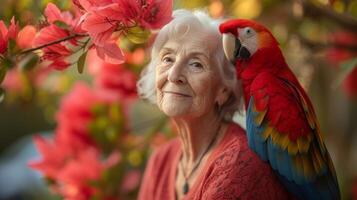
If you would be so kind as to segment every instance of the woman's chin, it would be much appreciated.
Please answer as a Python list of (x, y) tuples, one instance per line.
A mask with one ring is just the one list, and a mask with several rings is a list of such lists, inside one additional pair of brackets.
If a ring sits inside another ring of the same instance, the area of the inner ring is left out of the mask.
[(187, 115), (188, 115), (188, 113), (186, 109), (174, 108), (165, 108), (165, 107), (161, 110), (169, 117), (175, 118), (180, 117)]

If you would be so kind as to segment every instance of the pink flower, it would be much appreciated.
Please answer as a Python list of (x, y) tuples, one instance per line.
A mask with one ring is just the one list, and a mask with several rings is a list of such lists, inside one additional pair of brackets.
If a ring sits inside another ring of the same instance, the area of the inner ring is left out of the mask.
[[(47, 62), (50, 67), (55, 69), (62, 70), (66, 68), (77, 61), (72, 59), (73, 55), (84, 48), (83, 41), (79, 43), (79, 40), (85, 40), (85, 35), (82, 30), (80, 25), (81, 21), (80, 17), (73, 17), (70, 12), (61, 12), (53, 3), (49, 3), (45, 10), (45, 15), (50, 25), (41, 29), (35, 38), (33, 44), (35, 47), (49, 44), (42, 49), (43, 53), (42, 60)], [(60, 27), (54, 23), (57, 22), (61, 22), (67, 25), (67, 27)], [(53, 44), (49, 45), (51, 43), (57, 41), (63, 39), (63, 42)]]
[(98, 180), (105, 169), (104, 165), (101, 161), (100, 155), (97, 150), (88, 148), (83, 150), (77, 155), (76, 159), (71, 160), (62, 170), (57, 172), (59, 174), (57, 180), (59, 183), (58, 192), (64, 197), (69, 200), (86, 200), (93, 196), (98, 191), (91, 183)]
[(61, 143), (56, 138), (54, 141), (46, 140), (43, 137), (39, 136), (35, 136), (34, 139), (35, 144), (39, 152), (42, 156), (42, 159), (37, 161), (31, 161), (29, 164), (30, 167), (37, 170), (41, 171), (44, 175), (44, 176), (54, 180), (56, 180), (59, 172), (60, 172), (65, 165), (67, 160), (72, 157), (71, 152), (67, 146)]
[[(332, 65), (339, 67), (342, 63), (357, 56), (355, 52), (345, 49), (341, 48), (336, 45), (335, 47), (332, 47), (326, 50), (326, 57)], [(342, 88), (346, 95), (350, 98), (357, 98), (357, 66), (355, 66), (353, 70), (349, 73), (343, 81), (342, 86)], [(331, 35), (331, 41), (332, 41), (337, 44), (346, 45), (352, 45), (352, 46), (357, 44), (357, 35), (353, 33), (347, 32), (336, 32), (338, 33), (333, 33), (333, 35)]]
[[(56, 69), (61, 70), (65, 69), (66, 68), (72, 64), (65, 60), (65, 59), (71, 55), (72, 55), (72, 52), (66, 46), (66, 42), (62, 42), (56, 44), (50, 45), (42, 49), (43, 50), (43, 54), (42, 59), (46, 61), (49, 61), (49, 66)], [(33, 44), (35, 46), (39, 46), (47, 44), (58, 40), (62, 38), (65, 38), (70, 36), (69, 32), (60, 28), (53, 24), (41, 29), (37, 36), (35, 38)], [(70, 41), (75, 44), (74, 40)]]
[(57, 137), (62, 141), (74, 151), (81, 151), (81, 149), (86, 148), (90, 146), (95, 147), (96, 145), (94, 140), (90, 137), (89, 126), (94, 117), (92, 111), (93, 107), (98, 104), (109, 103), (109, 102), (98, 95), (93, 91), (86, 85), (82, 83), (77, 83), (74, 87), (72, 91), (62, 99), (59, 111), (56, 116), (58, 123), (56, 131)]
[(343, 87), (344, 91), (349, 98), (357, 98), (357, 66), (355, 66), (353, 70), (347, 76), (343, 82)]
[(8, 29), (2, 20), (0, 20), (0, 54), (4, 54), (6, 52), (7, 48), (7, 46), (9, 39), (13, 39), (14, 40), (16, 39), (19, 27), (17, 23), (16, 24), (15, 19), (14, 16), (11, 20), (11, 23)]
[(19, 68), (14, 68), (10, 70), (9, 70), (6, 75), (2, 84), (2, 85), (6, 91), (12, 91), (18, 93), (22, 93), (24, 90), (25, 89), (24, 84), (24, 80), (23, 80), (21, 72), (17, 69)]
[(126, 192), (130, 192), (137, 188), (138, 187), (140, 182), (141, 174), (140, 170), (132, 170), (128, 172), (124, 178), (121, 189), (122, 190)]
[(125, 69), (124, 65), (116, 65), (107, 63), (102, 60), (96, 55), (94, 51), (90, 51), (88, 54), (87, 60), (89, 72), (92, 74), (95, 79), (95, 85), (98, 89), (102, 91), (106, 91), (116, 96), (116, 99), (123, 100), (132, 98), (136, 98), (136, 83), (137, 77), (134, 73), (129, 70)]
[(104, 170), (107, 170), (115, 164), (120, 161), (120, 155), (118, 152), (114, 152), (108, 159), (102, 161), (100, 152), (96, 148), (90, 147), (84, 148), (74, 153), (66, 144), (55, 138), (54, 141), (46, 140), (39, 136), (36, 136), (34, 140), (37, 147), (43, 158), (39, 161), (33, 161), (29, 163), (29, 166), (34, 169), (41, 171), (45, 177), (50, 178), (54, 183), (51, 188), (65, 198), (71, 200), (86, 200), (93, 196), (99, 192), (95, 185), (93, 185), (94, 182), (99, 181)]
[(172, 19), (171, 14), (172, 16), (172, 3), (174, 3), (170, 0), (145, 0), (143, 1), (138, 1), (142, 3), (141, 4), (142, 11), (139, 23), (144, 27), (151, 29), (156, 29), (160, 28), (166, 24)]
[(71, 13), (67, 11), (62, 13), (55, 4), (51, 3), (48, 3), (46, 8), (45, 9), (44, 13), (46, 17), (48, 22), (50, 23), (54, 23), (57, 21), (61, 21), (67, 24), (68, 25), (73, 25), (73, 17)]
[(167, 23), (171, 20), (172, 6), (172, 0), (154, 0), (142, 1), (134, 0), (130, 1), (124, 0), (117, 0), (113, 1), (105, 0), (100, 1), (88, 0), (79, 0), (74, 3), (82, 9), (86, 11), (85, 18), (82, 25), (83, 30), (87, 31), (92, 39), (100, 58), (113, 64), (120, 64), (124, 61), (124, 56), (117, 43), (120, 35), (125, 35), (130, 27), (139, 26), (152, 29), (158, 29)]
[(56, 5), (52, 3), (48, 3), (46, 8), (44, 12), (44, 14), (46, 17), (47, 21), (51, 24), (52, 24), (56, 22), (62, 22), (67, 25), (69, 26), (69, 30), (72, 34), (77, 33), (84, 33), (84, 32), (81, 28), (80, 22), (81, 24), (82, 20), (81, 22), (81, 16), (79, 15), (75, 17), (69, 12), (68, 11), (62, 12), (59, 9)]
[(97, 55), (104, 61), (113, 64), (122, 64), (124, 61), (124, 55), (122, 51), (118, 46), (118, 45), (115, 40), (111, 40), (113, 41), (104, 41), (103, 43), (99, 43), (95, 46), (97, 51)]
[(27, 25), (20, 31), (19, 31), (16, 42), (19, 48), (22, 49), (31, 48), (32, 46), (32, 42), (36, 35), (37, 31), (35, 27), (31, 25)]

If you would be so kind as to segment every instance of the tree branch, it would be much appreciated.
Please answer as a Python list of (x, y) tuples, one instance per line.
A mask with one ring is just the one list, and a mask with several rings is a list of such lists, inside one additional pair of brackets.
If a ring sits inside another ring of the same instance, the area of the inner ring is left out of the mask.
[(335, 48), (342, 49), (357, 53), (357, 45), (350, 44), (346, 44), (335, 42), (331, 42), (333, 41), (328, 42), (314, 41), (305, 37), (300, 34), (297, 34), (298, 37), (301, 42), (305, 45), (312, 49), (319, 50), (329, 48)]
[(304, 11), (305, 14), (313, 18), (315, 17), (320, 18), (328, 18), (328, 19), (333, 21), (337, 24), (353, 32), (357, 32), (357, 19), (347, 14), (343, 14), (335, 12), (330, 8), (326, 6), (318, 6), (311, 2), (306, 0), (299, 0), (303, 7)]
[(73, 35), (63, 38), (54, 41), (46, 44), (44, 44), (40, 46), (28, 49), (25, 50), (19, 53), (20, 55), (24, 54), (40, 49), (56, 44), (61, 43), (61, 42), (69, 40), (77, 37), (80, 37), (89, 36), (85, 34), (76, 34), (74, 35)]

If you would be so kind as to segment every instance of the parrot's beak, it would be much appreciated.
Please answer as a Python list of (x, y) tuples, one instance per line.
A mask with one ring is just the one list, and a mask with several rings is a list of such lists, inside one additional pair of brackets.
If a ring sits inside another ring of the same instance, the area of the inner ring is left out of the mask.
[(243, 46), (242, 45), (240, 40), (232, 34), (230, 33), (223, 33), (223, 37), (222, 39), (223, 45), (223, 49), (226, 56), (228, 60), (232, 62), (235, 66), (237, 60), (240, 59), (248, 59), (251, 55), (247, 48)]

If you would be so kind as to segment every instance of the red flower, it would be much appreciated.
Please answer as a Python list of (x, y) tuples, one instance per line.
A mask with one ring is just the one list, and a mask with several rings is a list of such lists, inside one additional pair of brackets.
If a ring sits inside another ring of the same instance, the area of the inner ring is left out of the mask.
[(102, 161), (100, 153), (96, 148), (89, 147), (73, 153), (68, 146), (56, 138), (53, 142), (48, 141), (37, 135), (34, 140), (37, 147), (42, 156), (42, 160), (40, 161), (29, 163), (30, 167), (41, 171), (45, 177), (50, 178), (54, 183), (51, 188), (65, 198), (69, 200), (85, 200), (89, 199), (97, 193), (99, 192), (95, 185), (93, 183), (99, 180), (104, 170), (108, 169), (120, 160), (120, 155), (116, 151), (106, 160)]
[(102, 60), (96, 55), (94, 51), (89, 51), (87, 59), (88, 67), (89, 71), (93, 76), (95, 80), (95, 86), (101, 91), (110, 93), (117, 98), (115, 99), (122, 100), (120, 101), (127, 99), (136, 98), (136, 82), (137, 78), (135, 74), (129, 70), (125, 69), (124, 65), (116, 65), (107, 63)]
[[(48, 64), (49, 66), (59, 70), (62, 70), (66, 68), (71, 65), (71, 63), (65, 59), (74, 53), (65, 45), (69, 42), (62, 42), (56, 44), (50, 45), (42, 49), (43, 53), (42, 59), (49, 62)], [(69, 32), (56, 26), (57, 25), (52, 24), (44, 28), (42, 28), (34, 40), (34, 46), (39, 46), (47, 44), (58, 40), (62, 38), (65, 38), (70, 36)], [(75, 44), (74, 40), (70, 41)]]
[(59, 186), (57, 190), (62, 196), (69, 200), (88, 200), (98, 191), (93, 185), (92, 183), (100, 178), (100, 176), (105, 169), (105, 165), (101, 161), (100, 155), (97, 150), (88, 148), (90, 149), (85, 149), (79, 152), (76, 159), (71, 160), (63, 169), (57, 172), (59, 174), (57, 180), (59, 182)]
[[(74, 3), (83, 10), (87, 12), (82, 26), (84, 30), (88, 32), (93, 41), (94, 45), (96, 46), (99, 57), (105, 61), (114, 64), (121, 64), (124, 60), (123, 52), (119, 48), (117, 42), (121, 34), (126, 34), (129, 27), (140, 26), (145, 28), (156, 29), (160, 28), (171, 20), (172, 4), (172, 0), (154, 0), (142, 1), (134, 0), (130, 1), (124, 0), (118, 0), (112, 1), (104, 0), (100, 1), (88, 0), (79, 0)], [(116, 32), (120, 34), (112, 34)]]
[(7, 28), (2, 20), (0, 20), (0, 54), (4, 54), (6, 52), (7, 48), (7, 46), (9, 39), (13, 39), (14, 40), (16, 39), (19, 27), (17, 23), (16, 24), (15, 19), (14, 16), (11, 20), (11, 24), (10, 24), (9, 28)]
[(343, 86), (344, 90), (348, 97), (352, 98), (356, 98), (357, 96), (357, 66), (355, 66), (353, 70), (347, 76), (343, 82)]
[(172, 1), (170, 0), (145, 0), (143, 1), (138, 1), (142, 3), (141, 4), (142, 11), (140, 19), (140, 24), (144, 27), (151, 29), (156, 29), (160, 28), (166, 24), (171, 20), (172, 10)]
[[(46, 27), (42, 28), (34, 40), (33, 46), (40, 46), (48, 44), (62, 39), (65, 41), (47, 46), (42, 49), (43, 53), (42, 60), (47, 61), (49, 66), (56, 69), (61, 70), (65, 69), (76, 61), (72, 60), (73, 55), (77, 53), (78, 51), (83, 50), (83, 45), (79, 40), (85, 38), (80, 35), (84, 33), (80, 25), (80, 18), (78, 17), (74, 18), (71, 13), (67, 12), (61, 12), (53, 3), (49, 3), (45, 10), (45, 15), (50, 25)], [(69, 27), (60, 27), (54, 23), (57, 22), (61, 22), (67, 25)], [(74, 37), (66, 40), (64, 39), (70, 37)], [(79, 35), (76, 37), (74, 36)]]
[(53, 141), (44, 139), (37, 135), (34, 140), (39, 151), (42, 156), (41, 160), (29, 163), (30, 167), (42, 172), (44, 176), (51, 179), (54, 183), (52, 189), (68, 200), (86, 200), (98, 195), (101, 191), (97, 188), (100, 186), (93, 183), (101, 180), (102, 174), (104, 170), (108, 170), (119, 162), (121, 158), (120, 153), (115, 150), (111, 151), (109, 156), (104, 160), (102, 152), (95, 140), (93, 139), (89, 128), (91, 123), (97, 119), (92, 110), (99, 106), (104, 106), (114, 104), (115, 99), (103, 96), (96, 90), (92, 90), (83, 83), (77, 83), (74, 88), (61, 102), (60, 110), (57, 114), (58, 127), (57, 127)]
[(16, 40), (17, 46), (21, 49), (31, 48), (32, 46), (33, 39), (34, 39), (37, 32), (36, 28), (35, 27), (31, 25), (27, 25), (20, 31), (19, 32)]
[[(326, 53), (327, 58), (333, 65), (338, 66), (344, 62), (352, 58), (357, 56), (357, 54), (356, 53), (340, 47), (336, 46), (335, 47), (329, 48)], [(355, 66), (353, 70), (348, 74), (342, 84), (342, 87), (344, 91), (348, 97), (353, 98), (357, 97), (357, 66)], [(346, 32), (337, 32), (332, 35), (331, 40), (332, 41), (337, 44), (344, 45), (357, 45), (357, 35), (352, 33)]]
[(121, 189), (122, 190), (126, 192), (130, 192), (137, 188), (138, 187), (140, 182), (141, 174), (140, 170), (132, 170), (127, 173), (126, 174), (123, 181)]
[(37, 148), (39, 152), (42, 156), (42, 159), (38, 161), (31, 161), (29, 164), (30, 167), (37, 170), (41, 171), (44, 175), (44, 176), (49, 178), (53, 180), (57, 180), (58, 174), (62, 169), (65, 165), (68, 159), (72, 157), (72, 155), (70, 149), (65, 145), (56, 139), (53, 141), (45, 140), (43, 137), (39, 136), (35, 136), (34, 141)]
[(52, 3), (48, 3), (46, 8), (44, 12), (45, 15), (47, 20), (50, 24), (52, 24), (56, 22), (62, 22), (67, 25), (69, 26), (69, 30), (72, 34), (77, 33), (84, 33), (84, 32), (81, 28), (81, 16), (74, 17), (71, 13), (67, 11), (63, 12), (60, 11), (58, 7), (54, 4)]
[(58, 138), (64, 143), (71, 148), (74, 152), (79, 151), (89, 146), (95, 147), (96, 145), (94, 140), (90, 137), (89, 126), (94, 117), (92, 110), (96, 105), (101, 104), (108, 104), (112, 102), (112, 100), (105, 97), (100, 96), (98, 92), (92, 90), (86, 85), (82, 83), (77, 83), (69, 94), (62, 99), (60, 108), (57, 114), (56, 118), (58, 122), (58, 125), (56, 133)]
[(22, 76), (23, 76), (18, 68), (14, 68), (10, 70), (9, 70), (6, 75), (2, 84), (2, 85), (6, 91), (12, 91), (16, 93), (21, 93), (25, 90), (24, 81)]

